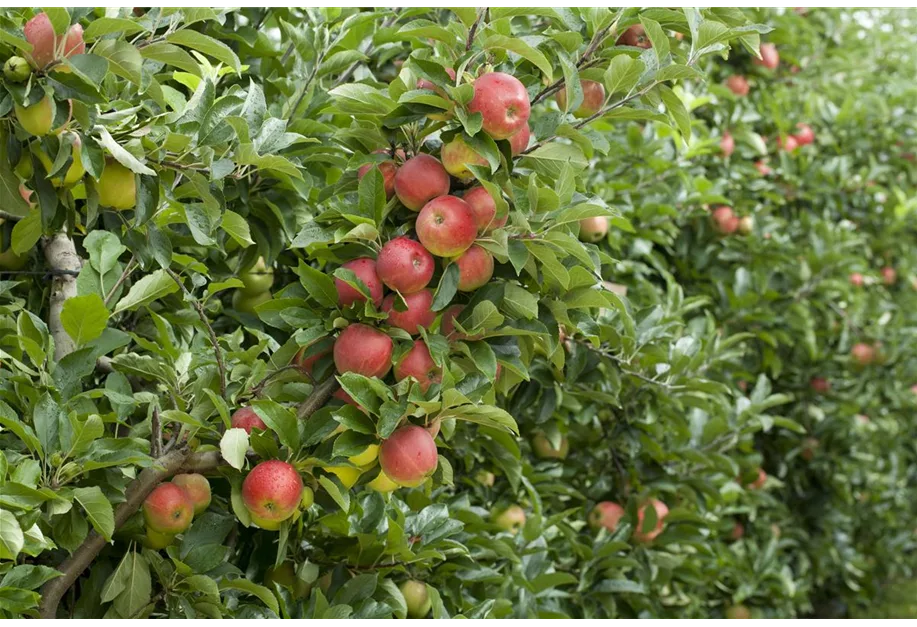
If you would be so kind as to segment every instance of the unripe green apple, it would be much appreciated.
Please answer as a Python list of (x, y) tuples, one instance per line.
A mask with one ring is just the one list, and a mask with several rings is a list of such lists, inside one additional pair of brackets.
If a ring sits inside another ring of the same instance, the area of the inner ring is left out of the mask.
[(526, 515), (523, 509), (518, 505), (512, 505), (495, 517), (494, 521), (498, 526), (514, 535), (525, 526), (526, 519)]
[(401, 584), (399, 588), (405, 599), (407, 610), (407, 616), (411, 618), (425, 618), (432, 608), (432, 601), (429, 595), (426, 584), (422, 582), (414, 580), (410, 580)]
[(311, 591), (312, 585), (304, 581), (296, 576), (295, 567), (293, 561), (286, 561), (278, 566), (268, 568), (265, 574), (264, 585), (273, 590), (273, 584), (276, 583), (291, 590), (294, 599), (301, 599), (307, 597)]
[(20, 83), (28, 79), (32, 71), (27, 60), (19, 56), (13, 56), (6, 61), (3, 66), (4, 77), (9, 81), (15, 83)]
[(356, 468), (348, 466), (331, 466), (325, 468), (325, 470), (337, 476), (340, 481), (345, 488), (350, 489), (356, 484), (363, 472), (360, 468)]
[(737, 605), (728, 607), (725, 612), (725, 617), (728, 619), (751, 619), (751, 612), (745, 605)]
[(361, 453), (347, 458), (350, 462), (357, 466), (362, 467), (369, 465), (376, 461), (379, 451), (379, 445), (375, 444), (371, 444)]
[(544, 459), (565, 459), (569, 450), (569, 443), (565, 435), (561, 437), (559, 448), (555, 448), (550, 440), (542, 433), (537, 433), (532, 440), (532, 447), (537, 457)]
[(108, 159), (98, 182), (99, 201), (102, 206), (122, 210), (132, 209), (136, 204), (136, 178), (134, 172), (113, 159)]
[(54, 117), (54, 105), (52, 99), (47, 95), (36, 103), (29, 106), (22, 106), (18, 103), (14, 104), (14, 108), (17, 119), (24, 130), (34, 136), (43, 136), (48, 134), (52, 128)]
[(300, 508), (304, 510), (308, 509), (313, 505), (314, 501), (314, 492), (312, 488), (308, 487), (304, 487), (301, 498), (300, 503)]
[(144, 541), (144, 545), (149, 548), (155, 550), (163, 549), (171, 545), (175, 539), (175, 535), (171, 534), (158, 532), (147, 527)]
[(241, 313), (256, 315), (256, 307), (261, 304), (271, 300), (272, 296), (270, 292), (265, 292), (254, 295), (247, 294), (240, 290), (236, 290), (233, 295), (232, 302), (232, 308)]
[(475, 177), (467, 166), (488, 166), (488, 161), (474, 150), (464, 139), (461, 135), (457, 135), (448, 143), (443, 146), (441, 152), (442, 165), (450, 175), (465, 181), (471, 180)]
[[(58, 176), (51, 179), (52, 184), (56, 187), (64, 186), (69, 187), (73, 185), (82, 179), (85, 173), (85, 169), (82, 161), (81, 152), (81, 141), (78, 135), (74, 134), (71, 150), (72, 162), (62, 179)], [(53, 164), (52, 160), (41, 148), (36, 146), (33, 150), (44, 167), (46, 172), (50, 172)]]
[(266, 262), (263, 257), (259, 257), (255, 264), (239, 274), (239, 278), (245, 286), (239, 290), (248, 295), (258, 295), (263, 293), (269, 291), (273, 284), (274, 278), (274, 272), (272, 267), (267, 266)]
[(378, 476), (368, 483), (367, 487), (377, 492), (383, 493), (392, 492), (400, 487), (397, 483), (393, 481), (380, 470)]

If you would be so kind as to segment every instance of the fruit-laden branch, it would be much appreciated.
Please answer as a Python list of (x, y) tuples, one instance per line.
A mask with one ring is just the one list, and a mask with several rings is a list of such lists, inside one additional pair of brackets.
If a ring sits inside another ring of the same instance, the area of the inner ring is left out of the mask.
[[(213, 471), (224, 464), (219, 450), (193, 453), (185, 449), (170, 452), (157, 459), (154, 465), (143, 470), (140, 474), (128, 487), (125, 493), (125, 501), (116, 508), (114, 515), (115, 531), (121, 528), (141, 506), (144, 500), (157, 485), (180, 473), (204, 473)], [(45, 619), (56, 618), (59, 602), (80, 575), (95, 559), (107, 543), (105, 539), (92, 530), (82, 544), (57, 569), (62, 575), (46, 583), (41, 590), (41, 601), (39, 605), (39, 617)], [(298, 417), (306, 419), (328, 402), (339, 385), (335, 377), (331, 377), (313, 389), (312, 393), (298, 407)]]
[(45, 239), (43, 247), (46, 263), (52, 272), (49, 321), (48, 325), (55, 343), (54, 358), (58, 362), (76, 349), (76, 344), (63, 327), (61, 320), (63, 305), (66, 300), (77, 295), (76, 277), (82, 266), (82, 262), (77, 253), (74, 241), (63, 231)]

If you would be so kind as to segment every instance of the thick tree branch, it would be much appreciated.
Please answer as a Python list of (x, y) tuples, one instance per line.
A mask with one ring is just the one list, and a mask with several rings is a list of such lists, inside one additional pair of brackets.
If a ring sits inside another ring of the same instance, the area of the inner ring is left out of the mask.
[(76, 349), (76, 344), (63, 327), (61, 320), (61, 314), (66, 300), (77, 295), (76, 277), (82, 266), (82, 262), (77, 253), (75, 244), (66, 232), (62, 231), (44, 240), (43, 250), (47, 264), (52, 273), (49, 320), (48, 325), (55, 343), (54, 359), (58, 362)]
[[(140, 507), (144, 500), (158, 484), (166, 481), (176, 474), (189, 472), (204, 473), (212, 472), (224, 464), (220, 451), (211, 451), (192, 453), (185, 449), (170, 452), (159, 458), (154, 465), (143, 470), (137, 478), (127, 488), (124, 501), (115, 510), (115, 530), (119, 530)], [(106, 541), (93, 530), (80, 546), (57, 569), (63, 575), (46, 583), (41, 590), (40, 617), (44, 619), (56, 619), (58, 604), (67, 591), (104, 548)], [(311, 394), (298, 406), (299, 419), (306, 419), (327, 403), (339, 385), (335, 377), (331, 377), (314, 388)]]

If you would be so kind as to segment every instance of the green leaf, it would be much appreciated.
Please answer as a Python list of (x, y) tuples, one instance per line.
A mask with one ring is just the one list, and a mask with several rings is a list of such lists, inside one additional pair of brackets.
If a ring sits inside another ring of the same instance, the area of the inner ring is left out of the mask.
[(0, 508), (0, 559), (11, 560), (16, 560), (24, 545), (24, 535), (17, 519), (12, 513)]
[(220, 449), (222, 457), (234, 468), (241, 470), (245, 463), (245, 457), (249, 447), (249, 435), (244, 429), (238, 428), (230, 428), (223, 435), (220, 442)]
[(115, 314), (125, 311), (137, 309), (178, 291), (180, 287), (165, 270), (159, 269), (139, 280), (117, 304), (113, 312)]
[(4, 211), (17, 216), (26, 216), (30, 213), (28, 204), (22, 197), (19, 192), (19, 187), (20, 183), (18, 178), (11, 168), (5, 157), (0, 160), (0, 206)]
[(272, 611), (276, 614), (279, 614), (279, 607), (274, 594), (267, 588), (242, 578), (231, 580), (220, 580), (219, 585), (220, 591), (231, 590), (237, 590), (255, 596), (267, 606)]
[(142, 48), (140, 52), (143, 58), (149, 59), (176, 67), (199, 77), (201, 76), (201, 71), (197, 62), (184, 50), (176, 45), (165, 42), (157, 42)]
[(674, 121), (683, 137), (683, 141), (687, 143), (691, 136), (691, 124), (690, 115), (681, 99), (667, 86), (662, 85), (658, 88), (661, 97), (666, 107), (667, 111)]
[(308, 265), (301, 260), (296, 270), (302, 284), (311, 296), (321, 305), (325, 307), (336, 307), (338, 302), (337, 290), (335, 286), (334, 279), (327, 274)]
[(238, 57), (229, 46), (211, 37), (190, 29), (182, 29), (165, 37), (168, 42), (190, 48), (216, 59), (233, 68), (236, 73), (240, 73), (241, 65)]
[[(141, 85), (143, 58), (137, 48), (126, 41), (115, 39), (107, 39), (98, 42), (94, 48), (94, 54), (107, 60), (109, 64), (109, 69), (112, 73), (137, 85)], [(90, 29), (101, 21), (97, 20), (90, 24)]]
[(38, 208), (30, 212), (26, 217), (16, 223), (12, 231), (12, 249), (16, 254), (21, 255), (28, 253), (40, 239), (42, 234), (42, 221), (41, 212)]
[[(88, 42), (99, 38), (105, 35), (113, 33), (120, 33), (126, 35), (130, 35), (147, 30), (141, 25), (133, 20), (125, 18), (109, 17), (101, 17), (91, 21), (88, 27), (84, 30), (83, 39)], [(94, 51), (98, 55), (98, 44)]]
[(89, 295), (71, 297), (65, 301), (60, 317), (61, 323), (68, 335), (80, 346), (101, 336), (107, 325), (110, 314), (101, 297), (94, 293)]
[(537, 296), (526, 289), (514, 283), (507, 283), (505, 291), (503, 304), (508, 314), (516, 318), (523, 318), (531, 320), (536, 319), (538, 315), (538, 300)]
[(116, 142), (107, 129), (103, 126), (97, 125), (93, 130), (100, 135), (94, 139), (102, 147), (108, 150), (112, 157), (125, 167), (138, 174), (143, 174), (151, 176), (156, 176), (156, 172), (143, 164), (133, 155)]
[(277, 434), (281, 444), (288, 447), (292, 451), (298, 451), (300, 444), (298, 420), (295, 412), (271, 400), (255, 400), (251, 404), (256, 413), (273, 432)]
[(645, 68), (644, 63), (639, 59), (622, 54), (613, 58), (604, 74), (603, 80), (608, 97), (617, 93), (628, 94), (637, 84)]
[(449, 305), (457, 292), (460, 275), (460, 271), (457, 263), (451, 263), (445, 269), (436, 290), (431, 306), (431, 310), (436, 312), (441, 311)]
[(134, 551), (129, 554), (127, 570), (125, 577), (125, 586), (122, 592), (115, 598), (113, 606), (121, 616), (133, 617), (150, 602), (152, 591), (152, 585), (149, 564), (144, 556), (138, 552)]
[(519, 55), (539, 68), (549, 82), (553, 82), (553, 70), (551, 62), (541, 52), (527, 44), (523, 39), (516, 37), (510, 37), (494, 33), (488, 35), (483, 44), (484, 50), (497, 49), (504, 49)]
[(113, 508), (98, 486), (82, 488), (75, 488), (73, 492), (74, 498), (83, 508), (86, 512), (91, 524), (95, 529), (106, 541), (110, 541), (115, 529)]
[(319, 477), (319, 482), (328, 494), (344, 512), (349, 512), (350, 506), (350, 501), (349, 492), (346, 490), (342, 491), (336, 482), (327, 476), (323, 475)]
[(221, 224), (222, 229), (235, 240), (241, 247), (247, 247), (256, 243), (252, 240), (248, 221), (244, 218), (234, 211), (228, 210), (223, 213)]

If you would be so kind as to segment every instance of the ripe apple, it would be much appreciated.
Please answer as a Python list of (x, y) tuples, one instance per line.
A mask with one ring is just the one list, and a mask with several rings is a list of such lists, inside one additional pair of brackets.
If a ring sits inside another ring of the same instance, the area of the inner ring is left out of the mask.
[(756, 58), (752, 60), (754, 64), (774, 71), (779, 66), (779, 54), (776, 45), (772, 43), (764, 43), (760, 45), (760, 49), (761, 59)]
[(584, 219), (580, 221), (579, 239), (584, 242), (595, 243), (605, 238), (609, 229), (609, 222), (607, 217), (603, 216), (597, 216)]
[(143, 502), (142, 509), (143, 517), (147, 528), (160, 533), (175, 535), (184, 531), (191, 525), (194, 511), (194, 506), (188, 493), (181, 487), (173, 483), (166, 482), (160, 484), (153, 489)]
[(755, 480), (747, 485), (746, 487), (751, 490), (757, 490), (761, 489), (765, 486), (767, 478), (767, 474), (760, 466), (757, 470), (757, 476)]
[(303, 490), (303, 481), (296, 469), (289, 463), (278, 460), (268, 460), (258, 464), (249, 472), (242, 484), (242, 501), (251, 516), (252, 522), (263, 529), (272, 530), (279, 529), (281, 522), (292, 516), (299, 506)]
[[(370, 258), (358, 258), (345, 263), (340, 267), (352, 271), (357, 277), (368, 289), (373, 303), (377, 307), (381, 304), (383, 296), (383, 286), (376, 270), (376, 261)], [(348, 307), (354, 303), (360, 303), (365, 302), (366, 298), (362, 293), (341, 279), (335, 277), (335, 285), (338, 296), (338, 301), (341, 307)]]
[[(432, 384), (441, 382), (442, 369), (435, 364), (425, 343), (421, 340), (416, 340), (410, 350), (395, 364), (394, 373), (396, 380), (400, 381), (406, 378), (410, 377), (416, 380), (422, 392), (426, 393)], [(430, 433), (434, 439), (436, 434)]]
[(380, 280), (391, 289), (399, 292), (404, 295), (420, 291), (428, 285), (433, 275), (435, 268), (435, 262), (432, 256), (419, 242), (404, 236), (401, 236), (388, 241), (379, 252), (376, 262), (376, 272)]
[[(26, 40), (33, 46), (29, 56), (33, 65), (40, 70), (59, 58), (58, 53), (59, 41), (49, 18), (46, 13), (40, 13), (28, 21), (23, 29)], [(61, 53), (65, 59), (85, 52), (85, 44), (83, 40), (83, 30), (81, 24), (74, 24), (68, 29)]]
[(860, 425), (865, 425), (870, 423), (871, 421), (869, 417), (863, 414), (856, 414), (855, 418)]
[(559, 448), (555, 448), (546, 435), (542, 433), (538, 433), (533, 437), (532, 446), (536, 456), (541, 459), (565, 459), (569, 451), (569, 443), (566, 436), (562, 436)]
[(42, 136), (46, 135), (51, 131), (53, 123), (55, 110), (53, 100), (47, 95), (36, 103), (29, 106), (21, 106), (18, 102), (14, 104), (14, 110), (19, 123), (25, 131), (34, 136)]
[(603, 527), (610, 532), (614, 532), (620, 521), (625, 515), (625, 511), (623, 507), (616, 503), (608, 501), (601, 501), (595, 505), (588, 517), (588, 525), (594, 530), (598, 530)]
[(434, 296), (432, 290), (425, 289), (415, 293), (404, 295), (403, 298), (407, 306), (405, 311), (396, 311), (395, 304), (396, 294), (389, 294), (382, 303), (382, 311), (388, 314), (388, 324), (406, 331), (412, 335), (418, 335), (420, 327), (429, 328), (435, 320), (436, 314), (431, 308)]
[(28, 79), (32, 71), (27, 60), (19, 56), (12, 56), (3, 64), (3, 73), (6, 80), (13, 83), (20, 83)]
[(518, 505), (512, 505), (495, 517), (494, 521), (496, 525), (515, 536), (524, 526), (526, 521), (526, 515), (524, 510)]
[(735, 142), (733, 136), (727, 130), (723, 135), (720, 142), (720, 146), (721, 150), (725, 157), (729, 157), (733, 154), (735, 147)]
[(737, 230), (739, 234), (745, 235), (749, 235), (753, 231), (754, 225), (754, 220), (752, 216), (747, 215), (740, 218), (738, 222)]
[(414, 580), (409, 580), (401, 584), (399, 588), (405, 600), (407, 611), (407, 617), (416, 619), (425, 618), (432, 608), (432, 600), (429, 595), (426, 584), (422, 582)]
[(828, 393), (831, 388), (831, 382), (824, 378), (815, 376), (811, 379), (809, 384), (811, 389), (816, 392), (822, 394)]
[(889, 266), (885, 266), (880, 271), (882, 276), (883, 282), (886, 286), (891, 286), (895, 284), (897, 280), (897, 272), (893, 267)]
[(134, 172), (122, 165), (114, 159), (107, 159), (101, 176), (98, 182), (98, 189), (100, 205), (120, 210), (132, 209), (136, 204), (136, 178)]
[(491, 72), (477, 78), (474, 83), (474, 96), (467, 106), (468, 113), (480, 113), (483, 118), (482, 129), (495, 140), (508, 139), (527, 125), (530, 114), (530, 103), (526, 88), (518, 79), (508, 74), (500, 72)]
[(764, 160), (760, 160), (755, 162), (754, 166), (758, 171), (761, 176), (767, 176), (773, 173), (771, 169)]
[(271, 292), (265, 292), (258, 294), (247, 294), (241, 290), (236, 289), (232, 298), (232, 308), (241, 313), (246, 313), (252, 315), (256, 315), (256, 307), (272, 299)]
[(875, 362), (877, 356), (877, 352), (874, 346), (861, 342), (853, 345), (850, 352), (852, 358), (859, 366), (866, 366)]
[[(649, 542), (653, 540), (663, 532), (664, 520), (669, 511), (667, 506), (661, 501), (657, 499), (653, 499), (648, 503), (643, 505), (638, 511), (638, 519), (636, 528), (633, 535), (638, 542)], [(651, 505), (656, 512), (656, 524), (653, 530), (646, 532), (643, 528), (645, 513)]]
[(777, 144), (778, 148), (782, 148), (786, 152), (793, 152), (800, 146), (795, 136), (789, 135), (783, 138), (778, 137)]
[(295, 569), (295, 564), (291, 561), (286, 561), (277, 566), (273, 566), (268, 568), (265, 574), (264, 581), (265, 586), (273, 590), (273, 584), (275, 583), (292, 591), (292, 597), (297, 600), (307, 598), (311, 591), (312, 585), (299, 578), (296, 574)]
[(206, 511), (211, 502), (211, 490), (209, 482), (203, 475), (197, 473), (177, 474), (172, 480), (172, 482), (185, 490), (190, 498), (193, 506), (194, 516), (199, 515)]
[(371, 481), (365, 485), (376, 492), (384, 493), (391, 492), (399, 488), (400, 486), (385, 475), (385, 473), (380, 470), (379, 474)]
[(336, 368), (339, 373), (354, 372), (369, 377), (377, 377), (382, 378), (390, 371), (393, 346), (391, 338), (380, 330), (364, 324), (357, 323), (350, 325), (342, 331), (334, 343), (333, 356)]
[(646, 35), (644, 27), (640, 24), (636, 24), (627, 28), (618, 39), (615, 45), (624, 45), (647, 49), (652, 48), (652, 43)]
[[(586, 118), (600, 111), (605, 101), (605, 88), (601, 83), (594, 81), (586, 80), (582, 80), (581, 84), (583, 92), (583, 99), (580, 105), (573, 113), (574, 117), (579, 118)], [(555, 97), (561, 109), (566, 111), (567, 107), (566, 89), (562, 88), (557, 92)]]
[(750, 90), (750, 86), (746, 78), (741, 75), (730, 75), (725, 82), (726, 87), (736, 95), (742, 97), (747, 96)]
[(740, 522), (735, 522), (733, 529), (730, 534), (730, 540), (737, 541), (744, 537), (745, 531), (744, 527)]
[(528, 148), (530, 142), (531, 132), (529, 125), (527, 123), (522, 129), (510, 137), (509, 140), (511, 148), (511, 154), (514, 156), (518, 155)]
[(730, 207), (726, 206), (721, 206), (714, 209), (711, 215), (714, 229), (719, 235), (729, 235), (735, 233), (739, 227), (739, 219)]
[(382, 470), (386, 476), (400, 485), (407, 487), (418, 487), (436, 470), (438, 463), (437, 447), (433, 438), (423, 427), (409, 424), (398, 429), (381, 444), (379, 459)]
[[(383, 177), (384, 187), (386, 197), (390, 199), (395, 193), (394, 181), (398, 169), (395, 160), (388, 160), (386, 161), (370, 163), (364, 165), (359, 168), (357, 174), (358, 180), (363, 178), (374, 166), (378, 168)], [(372, 154), (391, 154), (389, 150), (384, 149), (374, 150)], [(403, 161), (405, 154), (402, 150), (397, 150), (396, 155)]]
[(465, 192), (462, 198), (469, 206), (472, 210), (479, 233), (486, 233), (498, 228), (502, 227), (506, 224), (508, 216), (504, 216), (500, 218), (496, 218), (496, 204), (490, 193), (482, 186), (475, 186)]
[(272, 267), (269, 267), (263, 257), (259, 257), (253, 265), (240, 273), (238, 278), (243, 282), (244, 287), (239, 290), (249, 295), (257, 295), (269, 291), (273, 284), (274, 278), (274, 272)]
[(815, 135), (813, 129), (808, 124), (802, 123), (798, 123), (795, 127), (799, 130), (795, 135), (797, 143), (801, 146), (812, 144), (815, 140)]
[(402, 204), (411, 210), (418, 211), (430, 200), (448, 194), (450, 189), (450, 182), (449, 175), (438, 159), (426, 154), (419, 154), (404, 163), (397, 171), (394, 178), (394, 186), (395, 192)]
[(474, 150), (464, 139), (461, 135), (456, 135), (452, 140), (444, 145), (441, 150), (442, 163), (448, 173), (463, 181), (471, 181), (474, 177), (468, 165), (489, 167), (488, 161)]
[(343, 402), (354, 406), (360, 408), (359, 404), (345, 391), (343, 389), (339, 389), (334, 392), (333, 397)]
[(459, 277), (458, 290), (464, 292), (471, 292), (487, 284), (490, 280), (494, 271), (494, 260), (491, 253), (478, 245), (473, 245), (454, 261), (459, 267)]
[(456, 257), (473, 245), (477, 235), (477, 228), (473, 211), (465, 201), (454, 196), (445, 195), (437, 197), (426, 204), (420, 211), (415, 226), (418, 238), (423, 246), (433, 255), (441, 257)]
[(742, 605), (729, 606), (725, 611), (725, 617), (728, 619), (751, 619), (751, 612), (746, 606)]
[[(422, 78), (417, 81), (416, 88), (420, 90), (428, 90), (433, 91), (442, 96), (447, 97), (445, 90), (438, 86), (434, 85), (431, 81)], [(454, 69), (450, 67), (445, 67), (444, 69), (452, 81), (456, 81), (456, 73)]]

